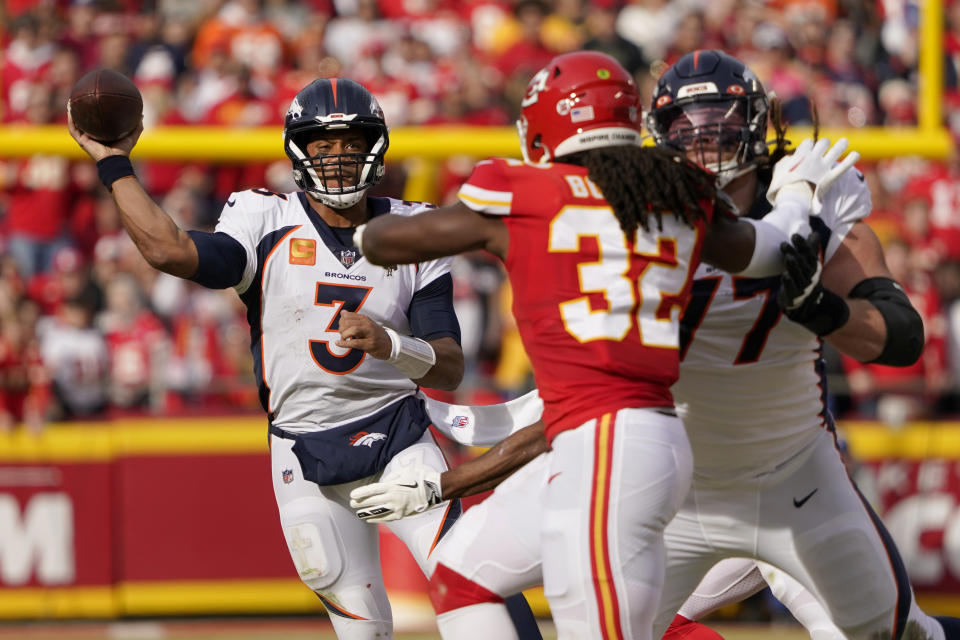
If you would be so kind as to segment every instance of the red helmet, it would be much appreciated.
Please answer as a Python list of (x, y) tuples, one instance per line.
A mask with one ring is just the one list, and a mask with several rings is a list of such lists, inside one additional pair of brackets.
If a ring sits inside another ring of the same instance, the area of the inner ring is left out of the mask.
[(594, 51), (578, 51), (557, 56), (532, 77), (521, 105), (522, 111), (517, 123), (524, 160), (543, 164), (561, 156), (592, 148), (619, 145), (639, 145), (641, 138), (639, 127), (639, 97), (636, 85), (629, 73), (613, 57)]

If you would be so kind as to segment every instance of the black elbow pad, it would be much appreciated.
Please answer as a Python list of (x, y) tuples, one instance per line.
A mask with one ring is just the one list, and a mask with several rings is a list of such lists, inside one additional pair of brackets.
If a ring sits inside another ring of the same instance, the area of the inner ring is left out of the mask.
[(881, 277), (874, 277), (862, 281), (856, 285), (850, 293), (848, 297), (864, 299), (872, 303), (880, 313), (884, 320), (886, 328), (886, 339), (883, 351), (872, 363), (902, 367), (914, 364), (920, 357), (924, 344), (924, 331), (922, 319), (910, 302), (902, 287), (892, 279)]

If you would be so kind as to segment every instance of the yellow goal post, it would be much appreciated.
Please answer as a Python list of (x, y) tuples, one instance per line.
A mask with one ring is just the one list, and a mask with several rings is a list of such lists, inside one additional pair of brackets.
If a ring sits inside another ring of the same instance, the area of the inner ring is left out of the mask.
[[(916, 155), (934, 159), (945, 159), (953, 149), (951, 135), (943, 125), (943, 0), (922, 0), (921, 22), (919, 35), (919, 63), (918, 125), (908, 128), (867, 127), (855, 129), (822, 129), (820, 135), (834, 140), (845, 136), (864, 159), (879, 159), (907, 155)], [(404, 161), (408, 176), (403, 196), (409, 200), (431, 201), (435, 199), (437, 162), (459, 155), (481, 158), (493, 156), (517, 157), (519, 153), (518, 139), (514, 127), (427, 126), (423, 127), (400, 127), (390, 131), (391, 142), (388, 157), (393, 162)], [(284, 158), (279, 127), (235, 128), (184, 126), (168, 126), (145, 132), (134, 151), (133, 159), (200, 160), (229, 162), (246, 161), (270, 161)], [(38, 154), (59, 155), (76, 158), (83, 157), (83, 152), (70, 138), (64, 126), (12, 126), (0, 127), (0, 158), (22, 157)], [(799, 140), (811, 134), (808, 128), (791, 128), (790, 139)]]

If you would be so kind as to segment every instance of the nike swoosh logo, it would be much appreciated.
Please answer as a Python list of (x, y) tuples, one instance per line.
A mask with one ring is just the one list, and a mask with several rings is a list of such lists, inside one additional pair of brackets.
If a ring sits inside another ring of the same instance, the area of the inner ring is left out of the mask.
[(409, 488), (416, 488), (418, 487), (418, 483), (408, 484), (397, 483), (397, 486)]
[(795, 498), (793, 500), (793, 504), (795, 508), (800, 508), (818, 491), (818, 487), (799, 500)]
[(234, 198), (233, 200), (229, 200), (226, 202), (227, 206), (232, 207), (234, 206), (236, 202)]
[(563, 472), (557, 472), (553, 474), (548, 478), (548, 484), (552, 482), (555, 478), (561, 474)]

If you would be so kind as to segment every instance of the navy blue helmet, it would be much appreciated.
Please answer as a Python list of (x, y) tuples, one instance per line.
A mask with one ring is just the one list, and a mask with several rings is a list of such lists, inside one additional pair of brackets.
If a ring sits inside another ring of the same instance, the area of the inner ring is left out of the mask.
[(681, 151), (718, 176), (718, 186), (722, 187), (735, 178), (755, 168), (760, 160), (768, 155), (766, 137), (769, 101), (763, 87), (754, 73), (739, 60), (719, 50), (698, 50), (683, 56), (660, 77), (645, 121), (657, 145)]
[[(339, 209), (347, 208), (359, 202), (365, 190), (378, 182), (384, 175), (384, 156), (389, 144), (388, 131), (381, 108), (372, 94), (356, 81), (342, 78), (326, 78), (313, 81), (295, 96), (285, 116), (283, 136), (285, 153), (293, 163), (294, 180), (300, 188), (328, 206)], [(365, 153), (324, 154), (311, 157), (307, 156), (307, 144), (321, 131), (344, 130), (358, 128), (364, 135), (368, 146)], [(338, 176), (332, 179), (323, 174)]]

